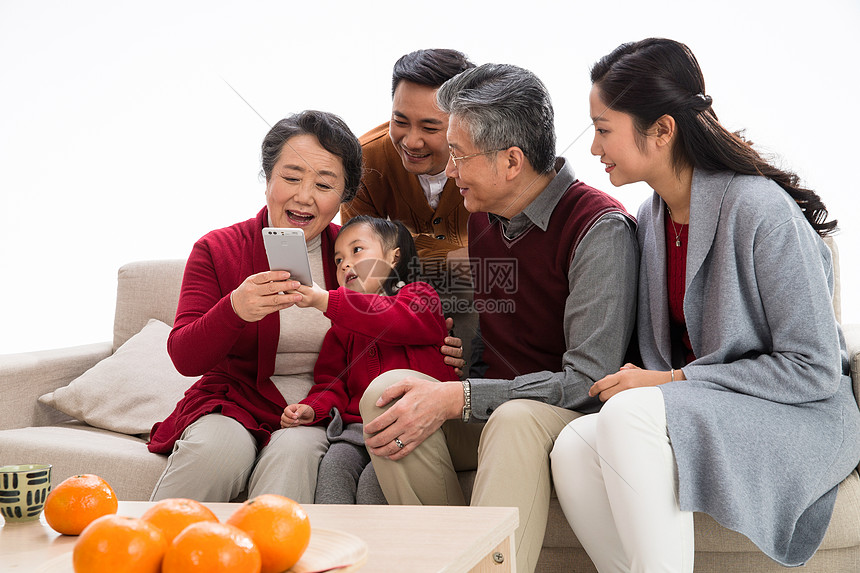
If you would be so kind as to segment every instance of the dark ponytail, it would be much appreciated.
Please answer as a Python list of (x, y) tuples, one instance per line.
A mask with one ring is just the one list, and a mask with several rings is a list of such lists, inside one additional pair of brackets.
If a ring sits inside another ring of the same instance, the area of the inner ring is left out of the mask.
[(827, 210), (817, 193), (800, 185), (799, 177), (795, 173), (779, 169), (765, 161), (739, 133), (732, 133), (721, 125), (711, 105), (712, 99), (706, 95), (704, 79), (696, 58), (686, 45), (669, 39), (649, 38), (638, 42), (623, 44), (597, 62), (591, 69), (591, 83), (598, 87), (603, 102), (612, 109), (632, 115), (637, 130), (643, 137), (656, 120), (665, 115), (673, 116), (677, 127), (677, 139), (673, 149), (673, 162), (677, 171), (686, 166), (712, 171), (728, 170), (747, 175), (760, 175), (772, 180), (785, 190), (798, 205), (811, 226), (820, 236), (827, 236), (836, 229), (836, 220), (827, 221)]
[(402, 286), (419, 280), (420, 268), (417, 250), (412, 235), (403, 223), (365, 215), (359, 215), (347, 221), (341, 228), (341, 232), (351, 226), (357, 224), (364, 224), (369, 226), (380, 239), (384, 249), (388, 251), (398, 248), (400, 249), (400, 256), (390, 274), (382, 284), (383, 291), (390, 296), (396, 293)]

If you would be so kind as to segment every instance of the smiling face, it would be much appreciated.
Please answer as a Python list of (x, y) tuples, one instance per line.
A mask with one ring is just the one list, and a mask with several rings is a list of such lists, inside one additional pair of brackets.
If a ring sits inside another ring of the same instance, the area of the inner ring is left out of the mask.
[(496, 164), (500, 160), (498, 152), (491, 152), (457, 160), (456, 165), (449, 155), (460, 157), (481, 153), (472, 141), (470, 128), (459, 116), (451, 115), (447, 135), (449, 154), (446, 174), (456, 182), (464, 201), (464, 205), (469, 212), (489, 212), (506, 216), (511, 206), (512, 199), (506, 191), (504, 175)]
[(339, 285), (360, 293), (383, 294), (382, 285), (389, 276), (399, 257), (399, 248), (386, 250), (381, 239), (368, 224), (352, 224), (338, 234), (334, 247), (334, 258), (337, 269), (337, 280)]
[[(639, 181), (649, 181), (652, 177), (655, 162), (652, 157), (653, 137), (638, 134), (631, 115), (608, 108), (601, 98), (599, 89), (595, 84), (590, 93), (590, 112), (595, 129), (594, 139), (591, 148), (591, 153), (599, 157), (609, 175), (611, 184), (618, 186)], [(637, 145), (637, 137), (642, 146)]]
[(266, 186), (266, 200), (273, 227), (303, 228), (306, 240), (314, 239), (328, 226), (338, 211), (345, 184), (343, 165), (341, 159), (323, 148), (315, 136), (306, 134), (291, 137), (284, 145)]
[(406, 170), (414, 174), (424, 174), (435, 175), (444, 171), (448, 158), (448, 149), (446, 139), (446, 131), (449, 117), (436, 106), (436, 88), (403, 80), (398, 84), (394, 94), (389, 131), (390, 138)]

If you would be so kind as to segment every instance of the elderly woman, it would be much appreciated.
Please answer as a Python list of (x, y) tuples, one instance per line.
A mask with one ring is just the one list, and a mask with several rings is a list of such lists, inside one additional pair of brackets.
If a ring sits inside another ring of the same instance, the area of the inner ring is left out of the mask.
[[(316, 309), (293, 306), (302, 296), (292, 292), (298, 285), (286, 271), (270, 271), (263, 243), (262, 229), (267, 226), (301, 228), (305, 235), (313, 277), (330, 289), (337, 288), (332, 248), (339, 227), (331, 222), (342, 203), (354, 197), (362, 175), (360, 143), (344, 122), (334, 114), (307, 110), (278, 122), (267, 134), (262, 144), (262, 166), (266, 181), (266, 206), (252, 219), (207, 234), (195, 244), (187, 263), (174, 326), (167, 348), (177, 369), (185, 375), (200, 376), (166, 420), (153, 426), (149, 448), (152, 452), (170, 454), (167, 467), (153, 491), (152, 500), (183, 496), (203, 501), (229, 501), (246, 489), (249, 497), (265, 493), (279, 493), (302, 503), (313, 503), (318, 464), (328, 447), (325, 429), (316, 425), (280, 430), (280, 417), (286, 405), (305, 398), (313, 383), (313, 369), (330, 321)], [(459, 354), (459, 349), (445, 348), (449, 354)]]

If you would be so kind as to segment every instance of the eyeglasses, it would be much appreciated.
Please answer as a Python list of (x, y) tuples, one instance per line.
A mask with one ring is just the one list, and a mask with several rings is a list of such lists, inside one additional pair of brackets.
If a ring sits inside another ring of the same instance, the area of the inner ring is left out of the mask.
[(450, 149), (449, 152), (451, 159), (456, 167), (458, 167), (458, 161), (464, 160), (483, 155), (486, 155), (499, 152), (505, 149), (499, 149), (481, 152), (471, 154), (458, 157), (454, 155), (453, 149)]

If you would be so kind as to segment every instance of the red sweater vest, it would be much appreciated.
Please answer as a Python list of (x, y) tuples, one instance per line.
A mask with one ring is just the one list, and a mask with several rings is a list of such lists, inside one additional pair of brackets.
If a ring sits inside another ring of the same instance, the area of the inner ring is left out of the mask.
[[(627, 215), (623, 206), (613, 198), (579, 181), (574, 181), (560, 199), (552, 214), (546, 232), (534, 225), (511, 242), (505, 238), (499, 223), (491, 223), (487, 213), (473, 213), (469, 220), (469, 248), (475, 292), (475, 300), (484, 345), (483, 360), (488, 367), (484, 377), (495, 379), (511, 379), (520, 375), (542, 371), (560, 372), (567, 345), (563, 322), (565, 303), (569, 293), (568, 271), (578, 244), (600, 217), (613, 211)], [(582, 277), (586, 280), (601, 280), (601, 277)]]

